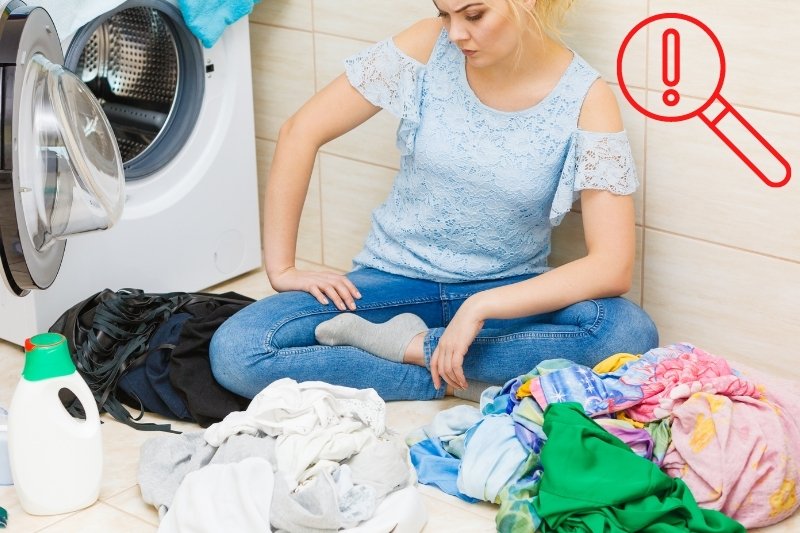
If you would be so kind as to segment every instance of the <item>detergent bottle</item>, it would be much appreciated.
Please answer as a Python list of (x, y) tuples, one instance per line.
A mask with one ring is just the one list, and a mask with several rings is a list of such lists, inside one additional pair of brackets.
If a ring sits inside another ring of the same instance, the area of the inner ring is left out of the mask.
[[(102, 473), (102, 443), (99, 415), (93, 395), (72, 362), (65, 337), (56, 333), (42, 333), (25, 341), (25, 363), (21, 378), (14, 393), (8, 414), (8, 434), (9, 460), (14, 483), (21, 506), (27, 514), (40, 515), (60, 514), (81, 509), (94, 503), (99, 495)], [(80, 400), (86, 414), (85, 420), (74, 418), (66, 411), (58, 395), (63, 388), (71, 392)]]

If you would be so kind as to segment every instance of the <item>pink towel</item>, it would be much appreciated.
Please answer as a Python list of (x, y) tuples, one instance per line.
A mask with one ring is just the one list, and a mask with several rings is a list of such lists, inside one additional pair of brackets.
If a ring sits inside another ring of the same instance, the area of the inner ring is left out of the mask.
[[(668, 416), (676, 406), (696, 392), (704, 392), (728, 396), (736, 396), (743, 395), (757, 397), (761, 396), (754, 384), (745, 379), (741, 379), (733, 373), (726, 360), (693, 346), (691, 351), (678, 353), (670, 357), (660, 357), (658, 361), (651, 364), (649, 371), (649, 379), (641, 384), (643, 400), (627, 410), (628, 416), (637, 421), (647, 422)], [(636, 373), (640, 373), (645, 369), (646, 358), (644, 357), (630, 367), (639, 366)], [(619, 380), (626, 382), (628, 376), (624, 373)]]
[(670, 475), (684, 479), (701, 507), (722, 511), (748, 528), (768, 526), (790, 516), (800, 504), (800, 476), (798, 470), (800, 454), (800, 410), (791, 383), (750, 370), (744, 371), (740, 365), (735, 365), (750, 380), (758, 384), (762, 399), (745, 396), (726, 396), (704, 392), (693, 393), (689, 399), (673, 409), (672, 442), (661, 467)]

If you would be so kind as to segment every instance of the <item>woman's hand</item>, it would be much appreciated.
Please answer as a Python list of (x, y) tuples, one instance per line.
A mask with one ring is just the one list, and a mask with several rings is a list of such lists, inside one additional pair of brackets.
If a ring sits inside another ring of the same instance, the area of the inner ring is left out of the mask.
[(466, 379), (463, 373), (463, 361), (469, 347), (483, 326), (485, 319), (478, 313), (476, 308), (473, 304), (474, 300), (468, 298), (462, 305), (445, 330), (431, 358), (430, 366), (432, 379), (435, 387), (439, 389), (442, 379), (455, 388), (463, 389), (467, 387)]
[(337, 273), (320, 271), (305, 271), (297, 270), (294, 266), (269, 276), (270, 283), (276, 291), (281, 292), (294, 290), (307, 292), (314, 296), (319, 302), (326, 306), (331, 300), (337, 308), (342, 311), (347, 309), (356, 310), (355, 299), (361, 298), (361, 294), (351, 281), (345, 276)]

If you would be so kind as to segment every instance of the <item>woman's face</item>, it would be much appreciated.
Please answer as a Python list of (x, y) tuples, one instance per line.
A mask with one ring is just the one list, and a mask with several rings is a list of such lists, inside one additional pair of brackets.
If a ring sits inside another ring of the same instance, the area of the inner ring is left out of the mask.
[(439, 15), (451, 41), (459, 47), (465, 55), (468, 63), (475, 68), (495, 66), (508, 60), (511, 65), (516, 50), (519, 44), (519, 29), (510, 17), (507, 0), (488, 0), (484, 1), (464, 0), (434, 0), (434, 4), (439, 11)]

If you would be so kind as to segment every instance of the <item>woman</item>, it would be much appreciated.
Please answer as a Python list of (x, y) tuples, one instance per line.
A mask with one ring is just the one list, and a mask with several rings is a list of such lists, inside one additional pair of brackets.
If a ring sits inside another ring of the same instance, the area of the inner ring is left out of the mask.
[[(211, 348), (212, 369), (220, 384), (250, 398), (275, 379), (317, 380), (359, 388), (372, 387), (385, 399), (435, 399), (473, 384), (498, 384), (528, 371), (544, 358), (565, 357), (590, 366), (616, 352), (643, 352), (658, 345), (656, 328), (643, 310), (618, 296), (630, 289), (635, 249), (633, 193), (637, 183), (629, 145), (611, 89), (585, 61), (551, 36), (569, 0), (434, 0), (440, 19), (424, 20), (346, 60), (346, 72), (317, 94), (282, 126), (268, 182), (264, 242), (267, 275), (278, 294), (251, 305), (227, 321), (214, 336)], [(298, 222), (318, 147), (363, 123), (383, 107), (402, 119), (397, 133), (402, 165), (388, 199), (373, 214), (372, 230), (352, 272), (346, 275), (295, 269), (294, 261)], [(579, 195), (588, 255), (557, 268), (547, 269), (551, 227), (558, 224)]]

